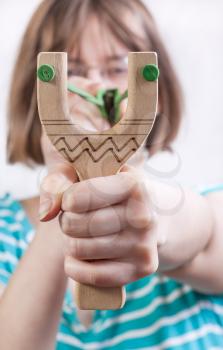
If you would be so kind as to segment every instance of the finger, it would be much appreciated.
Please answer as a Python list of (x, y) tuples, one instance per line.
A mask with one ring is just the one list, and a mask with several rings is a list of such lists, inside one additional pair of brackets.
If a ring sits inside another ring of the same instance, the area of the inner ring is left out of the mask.
[(62, 203), (62, 210), (67, 211), (79, 213), (98, 209), (120, 203), (121, 202), (128, 198), (128, 197), (133, 190), (136, 185), (136, 179), (127, 172), (123, 172), (112, 176), (100, 177), (87, 180), (77, 183), (72, 186), (64, 193)]
[(123, 230), (127, 226), (128, 222), (126, 220), (125, 211), (125, 207), (122, 205), (117, 205), (108, 207), (93, 211), (85, 213), (79, 213), (65, 212), (61, 213), (60, 218), (60, 223), (62, 231), (67, 235), (74, 237), (85, 238), (101, 236), (119, 232)]
[(78, 177), (73, 167), (68, 164), (58, 164), (52, 168), (51, 167), (50, 173), (44, 178), (40, 188), (40, 198), (39, 217), (40, 221), (47, 221), (52, 219), (57, 216), (61, 209), (62, 195), (74, 182), (78, 181)]
[(125, 164), (121, 169), (120, 172), (127, 172), (132, 175), (135, 179), (137, 184), (131, 194), (126, 203), (126, 219), (128, 222), (130, 227), (137, 229), (151, 229), (155, 227), (157, 220), (156, 214), (151, 203), (150, 193), (147, 188), (145, 183), (144, 174), (136, 169), (135, 167), (131, 166)]
[(133, 281), (137, 278), (136, 271), (134, 264), (128, 262), (112, 261), (105, 261), (107, 260), (99, 261), (92, 261), (90, 262), (77, 260), (69, 256), (65, 258), (65, 273), (71, 278), (76, 281), (80, 283), (101, 287), (115, 287), (122, 286)]
[(133, 258), (137, 257), (141, 258), (144, 254), (144, 250), (149, 248), (150, 243), (146, 244), (140, 243), (139, 236), (143, 239), (142, 235), (137, 235), (129, 230), (124, 230), (124, 231), (105, 236), (100, 237), (88, 238), (71, 238), (67, 236), (64, 236), (66, 249), (66, 254), (76, 259), (81, 260), (90, 260), (111, 259), (126, 258), (130, 257)]

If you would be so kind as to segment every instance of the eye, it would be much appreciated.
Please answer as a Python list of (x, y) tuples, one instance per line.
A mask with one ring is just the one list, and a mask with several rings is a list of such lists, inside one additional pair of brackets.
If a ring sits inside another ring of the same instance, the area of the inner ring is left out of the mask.
[(108, 68), (108, 74), (111, 75), (118, 75), (127, 73), (127, 68), (125, 67), (111, 67), (113, 68)]
[(84, 67), (80, 66), (74, 66), (76, 67), (68, 68), (68, 74), (69, 78), (71, 76), (80, 76), (84, 77), (86, 74), (86, 69)]

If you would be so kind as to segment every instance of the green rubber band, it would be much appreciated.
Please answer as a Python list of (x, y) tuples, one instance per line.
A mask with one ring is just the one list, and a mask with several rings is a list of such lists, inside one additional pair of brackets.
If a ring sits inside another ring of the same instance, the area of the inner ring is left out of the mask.
[(102, 106), (103, 105), (103, 101), (92, 95), (84, 90), (81, 89), (71, 84), (68, 84), (68, 91), (72, 92), (73, 93), (77, 94), (81, 97), (90, 102), (98, 106)]
[(148, 64), (147, 66), (146, 64), (142, 70), (142, 74), (145, 80), (150, 81), (156, 81), (158, 79), (159, 75), (159, 67), (158, 69), (157, 65), (153, 64)]
[(108, 90), (104, 89), (99, 89), (96, 96), (94, 96), (84, 90), (81, 89), (69, 83), (67, 87), (69, 91), (78, 95), (86, 100), (91, 103), (97, 106), (99, 109), (103, 118), (109, 119), (108, 112), (106, 108), (105, 101), (105, 95), (109, 93), (114, 94), (114, 122), (117, 123), (120, 119), (120, 103), (121, 103), (123, 99), (127, 98), (128, 94), (127, 90), (122, 94), (121, 95), (118, 89), (112, 89)]
[(53, 66), (48, 64), (44, 64), (39, 67), (37, 71), (37, 75), (40, 80), (44, 82), (49, 82), (53, 80), (55, 76), (55, 70)]

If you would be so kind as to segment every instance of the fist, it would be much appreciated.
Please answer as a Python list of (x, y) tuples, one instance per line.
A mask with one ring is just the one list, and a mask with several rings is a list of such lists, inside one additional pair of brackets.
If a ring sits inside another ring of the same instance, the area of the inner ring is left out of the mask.
[(119, 174), (112, 176), (96, 178), (75, 183), (64, 192), (61, 205), (62, 209), (59, 219), (65, 242), (65, 272), (72, 279), (81, 283), (104, 287), (122, 286), (155, 272), (158, 267), (157, 238), (154, 227), (154, 220), (150, 204), (150, 196), (143, 183), (143, 178), (129, 167), (125, 166)]

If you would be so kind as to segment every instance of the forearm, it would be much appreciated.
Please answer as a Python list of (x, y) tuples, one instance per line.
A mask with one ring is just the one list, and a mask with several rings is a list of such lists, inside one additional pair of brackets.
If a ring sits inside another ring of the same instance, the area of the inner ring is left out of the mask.
[(54, 349), (57, 329), (60, 317), (63, 300), (67, 282), (64, 272), (63, 265), (63, 253), (61, 247), (61, 242), (62, 236), (59, 231), (59, 226), (52, 222), (47, 223), (41, 223), (37, 231), (34, 239), (20, 263), (9, 284), (2, 296), (0, 302), (0, 327), (1, 331), (0, 344), (0, 348), (9, 350), (13, 349), (22, 350), (46, 350)]
[(185, 189), (181, 191), (176, 187), (158, 183), (152, 182), (146, 184), (151, 187), (154, 195), (153, 204), (157, 213), (157, 224), (156, 228), (158, 237), (162, 237), (165, 242), (158, 247), (159, 257), (159, 272), (180, 280), (190, 284), (198, 290), (206, 291), (208, 287), (210, 278), (207, 273), (208, 264), (207, 251), (213, 239), (214, 225), (214, 216), (212, 207), (207, 198), (203, 197)]
[(223, 278), (222, 274), (223, 258), (223, 234), (222, 236), (223, 228), (222, 212), (223, 202), (223, 193), (219, 192), (207, 196), (207, 200), (212, 210), (214, 223), (211, 237), (205, 248), (201, 251), (189, 262), (171, 271), (166, 272), (168, 275), (180, 281), (188, 283), (195, 289), (201, 292), (211, 294), (223, 294)]

